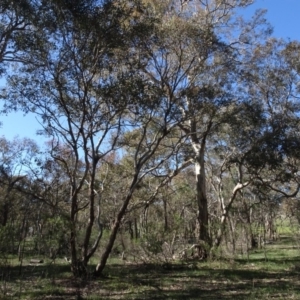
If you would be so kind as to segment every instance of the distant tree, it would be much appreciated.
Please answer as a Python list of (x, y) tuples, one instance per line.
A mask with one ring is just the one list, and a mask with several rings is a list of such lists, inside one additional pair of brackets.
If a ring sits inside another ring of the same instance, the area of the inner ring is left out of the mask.
[(39, 156), (39, 149), (35, 143), (35, 142), (29, 139), (20, 139), (16, 138), (10, 141), (3, 137), (0, 137), (0, 188), (1, 192), (0, 203), (0, 237), (3, 254), (12, 253), (16, 254), (16, 249), (19, 249), (19, 258), (21, 258), (20, 246), (26, 237), (27, 235), (34, 209), (31, 200), (32, 198), (23, 193), (24, 184), (31, 175), (32, 171), (36, 166), (36, 161)]

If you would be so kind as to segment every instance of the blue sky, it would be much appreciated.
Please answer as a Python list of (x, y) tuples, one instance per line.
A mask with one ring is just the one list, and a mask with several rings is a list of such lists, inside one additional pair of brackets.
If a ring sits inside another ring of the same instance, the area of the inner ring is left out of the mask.
[(293, 39), (300, 40), (300, 20), (299, 16), (300, 12), (300, 0), (257, 0), (253, 5), (247, 8), (247, 14), (252, 14), (256, 9), (263, 8), (268, 10), (266, 17), (274, 29), (273, 35), (277, 37), (289, 38), (293, 40)]
[[(277, 37), (281, 37), (285, 39), (300, 40), (300, 0), (257, 0), (254, 4), (246, 9), (245, 14), (250, 17), (256, 9), (263, 8), (268, 10), (266, 17), (270, 24), (274, 27), (274, 31), (273, 35)], [(4, 136), (11, 141), (15, 136), (24, 137), (29, 137), (38, 141), (38, 143), (42, 145), (44, 140), (43, 137), (36, 135), (36, 131), (41, 128), (33, 115), (23, 116), (22, 112), (17, 113), (12, 113), (7, 116), (0, 116), (0, 119), (3, 124), (0, 128), (0, 136)]]

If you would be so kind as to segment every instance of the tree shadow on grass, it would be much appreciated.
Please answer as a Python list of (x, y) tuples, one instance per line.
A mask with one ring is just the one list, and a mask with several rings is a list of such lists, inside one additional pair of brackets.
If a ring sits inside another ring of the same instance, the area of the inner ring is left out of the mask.
[(171, 299), (269, 299), (283, 299), (292, 294), (296, 298), (300, 297), (300, 283), (298, 283), (299, 274), (297, 270), (278, 271), (260, 270), (252, 269), (248, 262), (241, 261), (223, 268), (218, 268), (200, 263), (192, 263), (157, 265), (156, 264), (140, 265), (108, 265), (104, 272), (104, 276), (100, 278), (87, 278), (77, 279), (71, 276), (69, 265), (54, 265), (24, 266), (19, 276), (19, 267), (12, 267), (8, 282), (13, 283), (12, 288), (21, 287), (19, 292), (15, 292), (15, 297), (30, 299), (45, 299), (46, 296), (51, 299)]
[(0, 280), (4, 279), (8, 281), (13, 281), (21, 279), (19, 278), (41, 277), (41, 278), (62, 276), (62, 274), (66, 274), (70, 273), (70, 266), (66, 264), (50, 264), (44, 263), (38, 264), (34, 264), (24, 263), (26, 264), (13, 266), (8, 264), (4, 265), (0, 265)]
[[(126, 296), (132, 299), (216, 299), (248, 299), (250, 296), (253, 299), (264, 299), (265, 296), (276, 298), (276, 294), (281, 299), (292, 292), (299, 296), (300, 292), (299, 285), (294, 284), (295, 278), (297, 274), (293, 272), (273, 272), (257, 270), (223, 269), (202, 268), (192, 269), (190, 267), (180, 266), (171, 270), (166, 270), (161, 267), (148, 265), (143, 267), (132, 266), (127, 269), (129, 272), (125, 276), (125, 270), (121, 271), (123, 285), (126, 281), (127, 286), (131, 286), (131, 292)], [(108, 272), (115, 273), (115, 278), (120, 279), (117, 274), (119, 271), (117, 266), (111, 266)]]
[(277, 258), (268, 258), (268, 256), (265, 258), (249, 258), (248, 260), (242, 259), (236, 259), (235, 262), (236, 262), (242, 266), (249, 265), (249, 264), (252, 265), (271, 264), (279, 266), (294, 265), (299, 265), (300, 263), (300, 256), (287, 257), (283, 254), (284, 255), (277, 255)]

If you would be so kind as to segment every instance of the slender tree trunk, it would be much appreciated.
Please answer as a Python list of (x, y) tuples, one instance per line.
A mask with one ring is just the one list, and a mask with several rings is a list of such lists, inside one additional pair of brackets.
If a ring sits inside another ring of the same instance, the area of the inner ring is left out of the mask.
[(110, 235), (109, 240), (102, 255), (99, 263), (96, 267), (96, 269), (94, 273), (95, 276), (100, 276), (106, 265), (107, 261), (112, 249), (119, 229), (121, 224), (121, 222), (126, 212), (126, 210), (131, 199), (133, 194), (133, 192), (138, 181), (138, 173), (136, 173), (131, 184), (130, 189), (125, 199), (124, 200), (123, 204), (118, 213), (114, 222)]
[(209, 235), (208, 224), (208, 207), (206, 191), (206, 179), (205, 175), (204, 154), (204, 147), (201, 147), (199, 154), (196, 159), (195, 167), (196, 181), (196, 194), (198, 206), (198, 216), (199, 236), (199, 240), (203, 241), (209, 245), (211, 244)]
[(20, 233), (18, 249), (18, 258), (21, 263), (23, 259), (24, 250), (24, 246), (26, 241), (26, 225), (27, 219), (26, 221), (26, 216), (24, 216), (22, 221), (22, 225), (20, 229)]
[(232, 218), (228, 218), (228, 222), (231, 236), (232, 250), (232, 254), (235, 255), (236, 253), (236, 243), (235, 230), (236, 232), (235, 228), (235, 224), (233, 222)]
[(130, 219), (128, 222), (128, 230), (130, 235), (130, 239), (133, 240), (134, 238), (134, 232), (132, 226), (132, 222)]
[(96, 266), (96, 269), (94, 273), (97, 276), (101, 275), (102, 272), (106, 265), (107, 261), (107, 260), (112, 249), (117, 235), (117, 233), (120, 227), (122, 219), (125, 214), (127, 207), (132, 196), (132, 192), (130, 192), (127, 196), (123, 203), (123, 204), (116, 218), (110, 235), (109, 240), (105, 248), (105, 250), (101, 257), (100, 263)]
[(147, 234), (148, 230), (148, 213), (149, 207), (147, 204), (144, 208), (143, 212), (141, 216), (141, 223), (142, 235)]
[(169, 230), (168, 222), (167, 207), (167, 200), (165, 199), (163, 199), (164, 216), (164, 230), (165, 232)]
[(214, 248), (218, 248), (222, 241), (222, 240), (226, 226), (226, 224), (228, 213), (228, 209), (224, 209), (220, 222), (220, 228), (218, 230), (216, 238), (214, 244)]
[(224, 232), (226, 228), (226, 223), (229, 212), (238, 192), (239, 191), (243, 188), (249, 184), (249, 182), (245, 182), (247, 183), (238, 183), (234, 188), (232, 192), (232, 194), (228, 202), (228, 204), (223, 206), (222, 210), (222, 214), (220, 222), (220, 227), (218, 231), (216, 239), (215, 239), (213, 247), (215, 248), (219, 247), (220, 244), (222, 240)]
[(71, 207), (70, 218), (71, 222), (70, 239), (71, 268), (72, 273), (76, 276), (81, 276), (78, 264), (77, 254), (76, 243), (76, 224), (77, 204), (77, 197), (75, 197), (71, 195)]
[[(96, 249), (91, 249), (93, 253), (89, 253), (89, 246), (91, 237), (92, 229), (94, 225), (95, 217), (94, 205), (95, 201), (95, 194), (94, 189), (93, 182), (90, 183), (89, 192), (89, 217), (88, 224), (86, 229), (85, 236), (82, 248), (82, 257), (81, 259), (83, 268), (86, 269), (89, 259)], [(92, 181), (94, 180), (94, 176), (93, 175)]]
[(248, 232), (248, 234), (250, 242), (250, 249), (257, 248), (258, 244), (253, 233), (251, 221), (251, 208), (248, 208), (248, 206), (245, 200), (244, 201), (244, 210), (246, 213), (246, 225)]
[(139, 237), (139, 233), (137, 221), (137, 218), (134, 218), (134, 223), (135, 237), (136, 241)]

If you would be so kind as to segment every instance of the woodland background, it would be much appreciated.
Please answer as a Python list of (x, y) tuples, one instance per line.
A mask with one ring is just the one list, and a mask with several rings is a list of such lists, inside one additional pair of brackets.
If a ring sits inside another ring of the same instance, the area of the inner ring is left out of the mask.
[(278, 226), (297, 225), (300, 221), (299, 187), (300, 183), (300, 103), (299, 98), (300, 42), (274, 38), (263, 11), (259, 10), (249, 19), (242, 18), (241, 9), (252, 4), (252, 0), (205, 0), (183, 1), (176, 0), (156, 1), (91, 0), (85, 1), (2, 0), (0, 4), (0, 76), (7, 82), (0, 92), (4, 115), (16, 110), (35, 114), (40, 123), (39, 134), (47, 139), (46, 148), (42, 148), (29, 138), (9, 140), (0, 137), (0, 252), (4, 258), (14, 254), (21, 263), (26, 256), (45, 258), (51, 261), (65, 257), (74, 276), (101, 275), (110, 257), (117, 257), (137, 263), (163, 262), (168, 264), (180, 260), (205, 260), (218, 257), (229, 257), (238, 253), (247, 255), (251, 249), (262, 247), (278, 238)]

